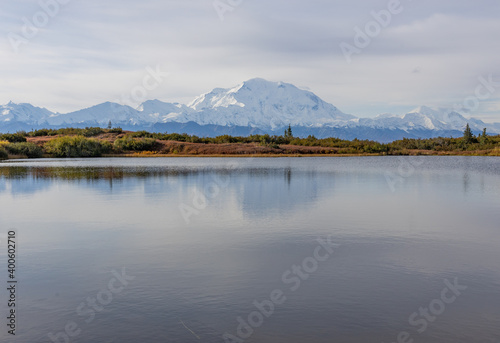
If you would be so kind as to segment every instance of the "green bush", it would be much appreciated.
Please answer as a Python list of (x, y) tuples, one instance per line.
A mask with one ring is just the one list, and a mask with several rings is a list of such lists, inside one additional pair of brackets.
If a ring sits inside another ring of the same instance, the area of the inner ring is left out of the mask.
[(98, 157), (105, 153), (111, 152), (112, 147), (110, 143), (105, 141), (100, 141), (95, 139), (91, 139), (81, 136), (73, 136), (71, 137), (58, 137), (46, 143), (45, 148), (48, 153), (58, 157)]
[(43, 155), (43, 149), (37, 145), (33, 143), (29, 142), (23, 142), (19, 143), (12, 143), (6, 146), (6, 150), (11, 154), (16, 155), (23, 155), (29, 158), (41, 158)]
[(40, 130), (35, 130), (30, 132), (29, 135), (32, 137), (38, 137), (45, 136), (49, 136), (52, 130), (46, 129), (38, 129)]
[(220, 135), (222, 136), (217, 136), (214, 140), (215, 142), (219, 144), (232, 143), (237, 143), (239, 138), (228, 135)]
[(23, 133), (16, 133), (14, 134), (4, 134), (0, 136), (0, 141), (5, 140), (10, 142), (11, 143), (24, 142), (28, 141)]
[(123, 133), (123, 132), (122, 128), (118, 127), (117, 128), (113, 128), (108, 130), (109, 133), (114, 133), (119, 134)]
[(115, 140), (114, 145), (115, 148), (120, 150), (137, 151), (150, 151), (155, 149), (157, 145), (157, 141), (152, 138), (145, 138), (135, 139), (128, 135), (124, 137)]
[(144, 131), (139, 131), (130, 133), (128, 134), (130, 137), (137, 138), (153, 138), (153, 134), (143, 130)]
[(162, 134), (156, 134), (155, 133), (154, 138), (161, 140), (172, 141), (176, 141), (185, 142), (191, 137), (196, 137), (194, 136), (188, 136), (187, 134), (183, 134), (173, 133), (171, 134), (166, 133)]
[(98, 127), (87, 127), (82, 131), (83, 136), (88, 137), (93, 137), (101, 134), (105, 132), (102, 128)]
[(84, 129), (78, 128), (62, 128), (55, 131), (56, 136), (57, 135), (83, 135), (83, 133)]
[(0, 159), (6, 159), (8, 158), (8, 154), (6, 150), (2, 148), (0, 148)]

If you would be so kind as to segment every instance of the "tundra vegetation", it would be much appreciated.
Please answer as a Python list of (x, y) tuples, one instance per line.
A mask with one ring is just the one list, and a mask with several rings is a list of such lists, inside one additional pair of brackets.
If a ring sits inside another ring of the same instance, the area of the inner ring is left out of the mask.
[(295, 137), (290, 126), (282, 135), (251, 135), (246, 137), (223, 135), (216, 137), (200, 137), (193, 135), (174, 133), (156, 133), (144, 131), (131, 132), (116, 128), (105, 129), (97, 127), (78, 128), (44, 129), (28, 132), (22, 131), (14, 133), (0, 134), (0, 159), (15, 158), (64, 157), (136, 156), (173, 155), (201, 156), (208, 155), (214, 156), (267, 155), (295, 156), (300, 155), (459, 155), (500, 156), (500, 136), (487, 135), (486, 129), (475, 136), (468, 124), (461, 138), (442, 137), (427, 139), (402, 139), (387, 144), (369, 140), (344, 140), (334, 137), (319, 139), (311, 135), (305, 138)]

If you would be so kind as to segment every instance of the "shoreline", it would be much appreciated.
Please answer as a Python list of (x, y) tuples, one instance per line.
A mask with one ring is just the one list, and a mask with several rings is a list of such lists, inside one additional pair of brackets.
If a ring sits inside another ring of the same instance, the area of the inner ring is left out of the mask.
[(331, 158), (354, 157), (429, 157), (450, 156), (473, 157), (500, 157), (500, 155), (490, 154), (458, 154), (454, 153), (432, 154), (246, 154), (201, 154), (197, 155), (193, 154), (139, 154), (106, 154), (101, 157), (106, 158), (161, 158), (159, 157), (167, 158), (299, 158), (316, 157)]
[[(438, 154), (434, 153), (416, 154), (196, 154), (152, 154), (134, 153), (132, 154), (104, 154), (99, 157), (55, 157), (46, 155), (35, 160), (44, 160), (55, 159), (62, 160), (71, 158), (76, 159), (117, 158), (130, 158), (134, 159), (143, 158), (271, 158), (328, 158), (339, 158), (362, 157), (444, 157), (500, 157), (500, 154), (474, 154), (444, 153)], [(15, 155), (17, 156), (10, 156), (6, 159), (0, 159), (0, 163), (5, 162), (23, 160), (28, 160), (25, 156)]]

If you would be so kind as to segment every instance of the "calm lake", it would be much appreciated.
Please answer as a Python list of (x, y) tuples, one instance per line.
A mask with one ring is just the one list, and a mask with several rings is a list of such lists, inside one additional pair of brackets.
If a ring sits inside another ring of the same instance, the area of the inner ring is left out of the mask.
[[(0, 342), (124, 342), (346, 342), (500, 343), (500, 157), (365, 157), (355, 158), (191, 158), (27, 160), (0, 162), (0, 315), (2, 319)], [(7, 231), (16, 230), (16, 280), (16, 337), (7, 333)]]

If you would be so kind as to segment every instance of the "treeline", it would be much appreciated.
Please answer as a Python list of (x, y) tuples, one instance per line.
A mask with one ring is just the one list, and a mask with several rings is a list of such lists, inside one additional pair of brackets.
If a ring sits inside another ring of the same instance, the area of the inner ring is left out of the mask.
[(342, 153), (348, 154), (375, 153), (397, 154), (409, 150), (423, 150), (440, 152), (463, 151), (490, 150), (500, 147), (500, 136), (488, 136), (484, 130), (481, 135), (461, 138), (447, 138), (443, 137), (426, 139), (404, 139), (385, 144), (370, 140), (344, 140), (334, 137), (319, 139), (311, 135), (306, 138), (299, 138), (292, 135), (279, 136), (267, 134), (263, 135), (237, 136), (223, 135), (215, 137), (200, 137), (193, 135), (173, 133), (169, 134), (165, 133), (152, 133), (145, 131), (140, 131), (126, 134), (127, 139), (138, 139), (136, 138), (192, 143), (215, 144), (246, 143), (258, 143), (259, 145), (272, 147), (278, 149), (283, 145), (336, 148)]
[[(145, 131), (131, 132), (125, 132), (120, 128), (111, 128), (105, 129), (97, 127), (52, 129), (44, 129), (28, 132), (22, 131), (12, 134), (6, 134), (0, 135), (0, 158), (6, 159), (10, 155), (38, 158), (45, 155), (57, 157), (98, 157), (104, 154), (119, 154), (129, 152), (145, 152), (170, 153), (163, 149), (165, 142), (170, 141), (185, 143), (212, 144), (251, 144), (255, 146), (266, 147), (266, 153), (285, 154), (293, 150), (288, 148), (292, 146), (305, 147), (322, 147), (321, 154), (347, 154), (412, 155), (442, 153), (452, 153), (477, 152), (484, 155), (500, 155), (500, 136), (489, 136), (485, 130), (479, 136), (474, 136), (467, 125), (462, 138), (404, 139), (385, 144), (369, 140), (344, 140), (337, 138), (329, 138), (319, 139), (313, 136), (305, 138), (294, 137), (290, 128), (281, 136), (267, 134), (263, 135), (237, 136), (223, 135), (216, 137), (199, 137), (195, 135), (172, 133), (153, 133)], [(318, 150), (310, 149), (304, 153), (317, 153)], [(52, 137), (42, 139), (39, 137)]]
[(115, 128), (105, 129), (98, 127), (88, 127), (84, 128), (72, 128), (50, 129), (43, 129), (35, 130), (28, 132), (24, 131), (20, 131), (15, 134), (20, 135), (26, 137), (41, 137), (45, 136), (68, 135), (80, 135), (86, 137), (94, 137), (100, 135), (104, 133), (113, 133), (120, 134), (124, 131), (120, 128)]
[(130, 139), (150, 139), (166, 141), (173, 141), (189, 143), (214, 144), (229, 144), (240, 143), (245, 144), (252, 143), (256, 143), (260, 145), (278, 149), (283, 145), (312, 146), (348, 149), (343, 152), (350, 154), (353, 153), (373, 153), (388, 152), (387, 146), (378, 142), (367, 140), (356, 140), (351, 141), (333, 138), (318, 139), (312, 135), (306, 138), (300, 138), (294, 137), (290, 132), (282, 136), (265, 134), (261, 135), (239, 136), (223, 135), (215, 137), (199, 137), (195, 135), (172, 133), (152, 133), (145, 131), (137, 131), (139, 132), (127, 133), (124, 138)]

